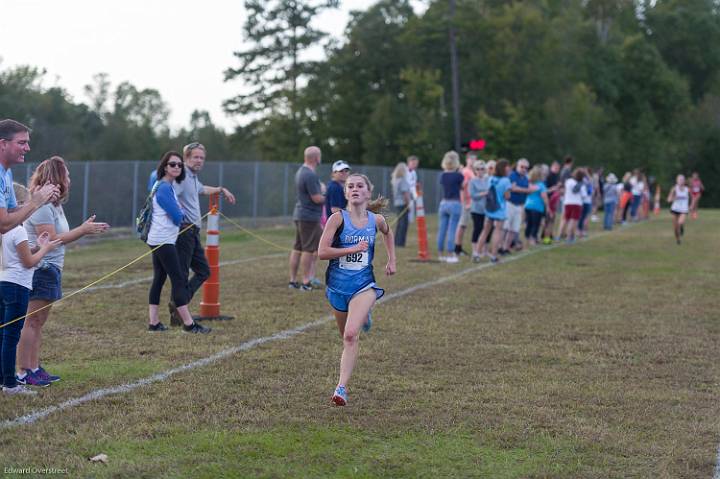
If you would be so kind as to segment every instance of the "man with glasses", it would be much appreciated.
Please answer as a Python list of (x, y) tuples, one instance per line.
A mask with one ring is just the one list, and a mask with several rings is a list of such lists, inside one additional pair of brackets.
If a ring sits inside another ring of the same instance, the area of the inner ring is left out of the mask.
[[(206, 149), (200, 142), (193, 142), (186, 145), (183, 149), (183, 158), (186, 176), (182, 183), (173, 182), (173, 187), (179, 203), (185, 215), (180, 228), (183, 233), (178, 236), (176, 246), (182, 269), (188, 280), (190, 269), (194, 274), (188, 282), (188, 291), (190, 300), (199, 288), (210, 277), (210, 269), (200, 239), (200, 231), (202, 226), (199, 194), (205, 195), (220, 194), (232, 204), (236, 202), (234, 195), (228, 190), (221, 186), (208, 186), (201, 183), (198, 177), (206, 158)], [(183, 324), (176, 311), (175, 306), (171, 301), (169, 305), (171, 316), (170, 324), (178, 326)]]
[(529, 168), (529, 160), (522, 158), (517, 161), (515, 170), (510, 174), (509, 178), (511, 185), (511, 192), (510, 197), (507, 203), (506, 220), (504, 224), (505, 236), (504, 244), (500, 251), (500, 254), (509, 254), (511, 246), (515, 241), (519, 241), (519, 234), (523, 220), (524, 207), (527, 195), (537, 190), (537, 186), (529, 186), (527, 173)]
[(59, 194), (59, 186), (47, 184), (32, 192), (30, 200), (24, 205), (18, 208), (13, 186), (13, 179), (11, 167), (24, 162), (25, 154), (30, 151), (29, 138), (30, 128), (14, 120), (6, 119), (0, 121), (0, 233), (6, 233), (25, 221), (38, 209), (48, 203), (56, 200)]

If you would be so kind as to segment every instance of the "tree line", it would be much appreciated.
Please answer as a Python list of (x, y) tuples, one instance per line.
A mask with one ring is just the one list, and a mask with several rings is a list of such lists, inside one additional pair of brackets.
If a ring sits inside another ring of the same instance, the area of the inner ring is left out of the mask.
[[(667, 186), (677, 172), (699, 171), (708, 189), (709, 203), (720, 204), (720, 168), (714, 158), (720, 150), (720, 4), (719, 0), (455, 0), (455, 16), (450, 15), (449, 0), (431, 0), (421, 14), (416, 13), (408, 0), (381, 0), (363, 11), (354, 12), (341, 39), (329, 39), (315, 21), (323, 10), (338, 7), (337, 0), (244, 0), (248, 15), (243, 25), (247, 48), (236, 52), (236, 61), (225, 70), (226, 81), (235, 82), (243, 93), (224, 102), (227, 113), (254, 119), (230, 133), (215, 126), (206, 111), (195, 111), (188, 127), (172, 133), (167, 125), (168, 108), (157, 90), (139, 90), (127, 82), (111, 87), (108, 75), (98, 74), (86, 88), (87, 102), (74, 102), (60, 87), (42, 88), (43, 72), (32, 66), (0, 70), (0, 111), (6, 116), (29, 122), (34, 127), (33, 146), (40, 155), (60, 152), (74, 159), (150, 159), (169, 146), (200, 138), (218, 159), (294, 161), (308, 143), (322, 147), (325, 161), (345, 160), (353, 164), (394, 164), (411, 154), (420, 156), (423, 166), (437, 167), (444, 152), (454, 145), (448, 31), (454, 25), (459, 59), (461, 139), (484, 138), (488, 143), (481, 156), (549, 162), (571, 153), (580, 164), (604, 166), (618, 174), (639, 166)], [(308, 61), (308, 49), (323, 47), (324, 60)]]

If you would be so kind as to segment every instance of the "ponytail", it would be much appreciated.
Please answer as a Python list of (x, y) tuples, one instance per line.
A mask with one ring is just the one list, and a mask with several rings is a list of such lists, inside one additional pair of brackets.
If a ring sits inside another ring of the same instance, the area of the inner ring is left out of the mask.
[(376, 214), (382, 214), (383, 211), (386, 210), (389, 204), (389, 200), (379, 195), (377, 198), (368, 202), (366, 209)]

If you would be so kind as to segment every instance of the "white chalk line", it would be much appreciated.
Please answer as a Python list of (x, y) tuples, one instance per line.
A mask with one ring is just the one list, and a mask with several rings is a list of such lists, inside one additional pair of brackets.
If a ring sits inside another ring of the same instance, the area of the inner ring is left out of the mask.
[[(54, 413), (58, 412), (112, 395), (127, 393), (144, 386), (163, 381), (176, 374), (212, 364), (240, 352), (246, 351), (263, 344), (292, 338), (307, 330), (331, 321), (334, 316), (328, 315), (322, 318), (292, 329), (285, 330), (268, 336), (252, 339), (234, 347), (226, 349), (212, 355), (163, 372), (158, 373), (136, 381), (112, 387), (98, 389), (81, 396), (11, 419), (0, 422), (0, 430), (8, 429), (16, 426), (32, 424)], [(515, 261), (537, 253), (551, 250), (559, 247), (559, 242), (549, 246), (539, 246), (535, 249), (526, 251), (504, 259), (498, 263), (485, 263), (464, 269), (456, 273), (430, 281), (418, 284), (400, 291), (386, 295), (377, 302), (379, 303), (402, 297), (422, 289), (439, 285), (456, 279), (468, 274)], [(604, 236), (608, 233), (603, 231), (583, 241)]]

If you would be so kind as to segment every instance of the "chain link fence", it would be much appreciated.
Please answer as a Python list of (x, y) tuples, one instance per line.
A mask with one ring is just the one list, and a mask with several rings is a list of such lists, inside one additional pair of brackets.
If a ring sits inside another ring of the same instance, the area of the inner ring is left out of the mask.
[[(92, 162), (67, 162), (72, 182), (70, 198), (64, 207), (71, 225), (76, 225), (92, 214), (97, 214), (97, 221), (105, 221), (116, 227), (128, 227), (133, 225), (138, 211), (147, 197), (149, 175), (158, 165), (154, 161), (96, 161)], [(222, 206), (222, 212), (228, 216), (249, 219), (251, 225), (260, 218), (275, 218), (289, 220), (296, 202), (294, 177), (300, 163), (250, 162), (211, 162), (206, 162), (199, 176), (203, 183), (212, 186), (222, 185), (230, 190), (237, 198), (235, 206), (225, 202)], [(390, 198), (392, 193), (390, 184), (393, 167), (360, 165), (352, 171), (367, 174), (375, 188), (374, 194)], [(436, 213), (440, 198), (440, 191), (438, 183), (439, 171), (419, 169), (417, 180), (423, 184), (426, 213)], [(329, 181), (331, 165), (323, 164), (318, 167), (317, 172), (323, 182)], [(26, 185), (37, 163), (26, 163), (24, 177)], [(23, 166), (15, 166), (13, 170), (15, 181), (23, 181)], [(208, 205), (204, 201), (203, 210)]]

